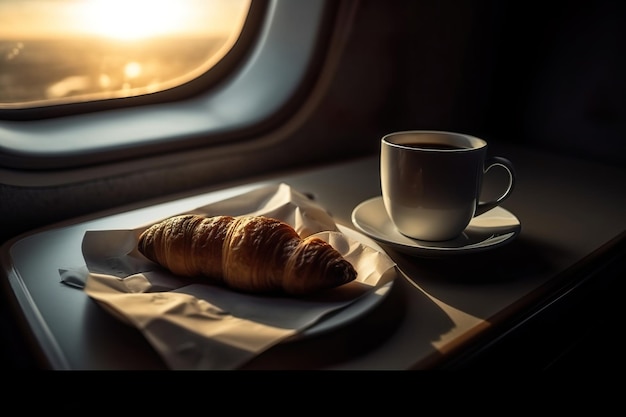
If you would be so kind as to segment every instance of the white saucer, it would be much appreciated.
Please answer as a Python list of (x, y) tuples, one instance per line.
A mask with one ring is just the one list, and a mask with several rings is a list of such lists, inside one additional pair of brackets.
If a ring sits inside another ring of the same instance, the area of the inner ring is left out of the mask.
[(422, 241), (409, 238), (399, 233), (390, 219), (384, 207), (383, 198), (379, 196), (365, 201), (356, 206), (352, 213), (352, 221), (356, 228), (360, 231), (381, 243), (389, 245), (397, 250), (413, 256), (444, 256), (477, 252), (492, 249), (510, 242), (518, 235), (521, 229), (521, 225), (517, 217), (502, 207), (497, 207), (472, 219), (469, 225), (461, 236), (453, 240), (438, 242)]

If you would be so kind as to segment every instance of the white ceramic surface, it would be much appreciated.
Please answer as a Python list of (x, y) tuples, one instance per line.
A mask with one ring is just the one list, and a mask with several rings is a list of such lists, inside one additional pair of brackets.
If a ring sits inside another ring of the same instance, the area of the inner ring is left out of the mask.
[(379, 242), (390, 246), (401, 252), (414, 256), (445, 256), (470, 253), (492, 249), (510, 242), (518, 235), (521, 229), (521, 224), (517, 217), (505, 209), (499, 206), (473, 218), (461, 236), (453, 240), (433, 242), (412, 239), (400, 233), (390, 219), (386, 211), (381, 197), (376, 197), (364, 201), (355, 207), (352, 213), (352, 222), (357, 229)]
[[(418, 130), (391, 133), (384, 136), (381, 141), (380, 156), (380, 181), (383, 200), (387, 213), (398, 230), (407, 236), (417, 239), (431, 241), (447, 241), (460, 235), (468, 226), (473, 218), (496, 207), (512, 193), (515, 182), (514, 166), (508, 159), (498, 156), (487, 157), (487, 142), (479, 138), (464, 134), (451, 132)], [(495, 166), (508, 172), (509, 181), (508, 186), (502, 189), (499, 196), (490, 201), (479, 201), (483, 176)]]
[[(379, 287), (376, 291), (371, 291), (347, 307), (324, 319), (307, 329), (299, 333), (293, 338), (288, 339), (288, 341), (297, 340), (313, 336), (330, 331), (347, 324), (373, 309), (386, 298), (395, 280), (393, 280)], [(337, 225), (340, 231), (350, 237), (377, 250), (384, 252), (384, 249), (379, 246), (374, 242), (368, 242), (364, 240), (365, 236), (359, 232), (341, 225)]]

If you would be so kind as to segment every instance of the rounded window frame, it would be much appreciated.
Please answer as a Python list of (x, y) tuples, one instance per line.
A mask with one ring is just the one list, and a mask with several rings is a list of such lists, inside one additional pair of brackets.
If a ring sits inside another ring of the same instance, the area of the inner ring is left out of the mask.
[[(170, 90), (145, 96), (54, 106), (44, 108), (0, 111), (0, 169), (31, 170), (68, 169), (127, 160), (160, 153), (253, 138), (295, 110), (294, 103), (311, 82), (312, 65), (319, 61), (322, 42), (320, 27), (331, 24), (334, 7), (330, 7), (328, 1), (252, 0), (250, 13), (240, 42), (220, 65), (198, 79)], [(274, 76), (278, 70), (282, 77)]]

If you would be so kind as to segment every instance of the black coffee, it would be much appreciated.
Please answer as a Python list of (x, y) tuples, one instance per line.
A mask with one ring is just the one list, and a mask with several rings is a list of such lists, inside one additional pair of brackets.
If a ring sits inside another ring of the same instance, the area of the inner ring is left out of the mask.
[(414, 148), (426, 149), (439, 150), (449, 150), (468, 149), (465, 147), (442, 143), (423, 143), (417, 142), (415, 143), (405, 143), (402, 145)]

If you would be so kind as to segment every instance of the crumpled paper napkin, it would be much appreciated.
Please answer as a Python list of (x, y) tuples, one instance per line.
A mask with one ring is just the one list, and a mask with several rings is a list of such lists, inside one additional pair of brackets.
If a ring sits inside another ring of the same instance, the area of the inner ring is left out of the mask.
[(358, 273), (357, 280), (337, 288), (309, 297), (261, 296), (246, 294), (173, 275), (145, 258), (137, 250), (138, 237), (150, 224), (144, 225), (132, 230), (89, 230), (84, 235), (82, 249), (86, 265), (83, 275), (75, 270), (61, 270), (62, 283), (83, 288), (86, 293), (114, 316), (140, 330), (170, 369), (236, 369), (271, 346), (291, 338), (301, 337), (311, 331), (331, 313), (347, 308), (365, 297), (381, 297), (381, 288), (391, 285), (397, 274), (396, 265), (382, 249), (367, 245), (360, 234), (347, 228), (339, 228), (329, 214), (315, 202), (286, 184), (282, 183), (262, 187), (234, 197), (195, 209), (189, 212), (208, 216), (221, 215), (263, 215), (280, 219), (288, 223), (303, 237), (314, 234), (328, 242), (353, 264)]

